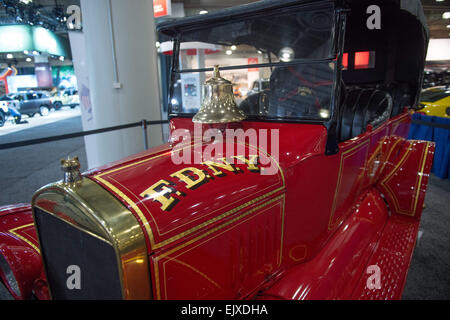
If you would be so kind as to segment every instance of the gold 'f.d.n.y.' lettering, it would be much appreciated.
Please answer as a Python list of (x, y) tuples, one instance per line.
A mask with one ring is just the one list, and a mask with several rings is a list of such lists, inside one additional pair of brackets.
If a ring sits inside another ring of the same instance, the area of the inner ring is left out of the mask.
[(205, 183), (208, 182), (208, 174), (204, 171), (193, 167), (189, 167), (178, 171), (170, 175), (171, 177), (175, 177), (186, 184), (186, 187), (189, 189), (194, 190)]
[(171, 196), (173, 194), (182, 195), (182, 193), (178, 192), (173, 186), (172, 188), (173, 183), (162, 179), (157, 182), (140, 194), (141, 197), (146, 198), (150, 198), (154, 201), (161, 203), (161, 209), (164, 211), (170, 211), (178, 202), (180, 200)]
[[(226, 176), (225, 171), (236, 174), (243, 172), (242, 168), (237, 167), (236, 164), (230, 163), (226, 157), (212, 161), (212, 160), (205, 161), (201, 164), (207, 168), (201, 169), (193, 167), (184, 168), (170, 175), (170, 177), (175, 178), (182, 182), (187, 189), (194, 190), (206, 183), (218, 177), (218, 178)], [(157, 182), (140, 194), (141, 197), (150, 199), (161, 204), (161, 210), (166, 211), (170, 211), (180, 200), (180, 196), (186, 196), (186, 194), (177, 190), (179, 184), (174, 182), (162, 179)], [(236, 156), (230, 157), (239, 160), (241, 163), (246, 165), (248, 171), (258, 173), (261, 171), (258, 155), (251, 155), (247, 158), (244, 156)]]
[(220, 158), (222, 159), (218, 159), (223, 162), (210, 161), (206, 161), (202, 163), (202, 165), (206, 165), (212, 171), (215, 176), (221, 177), (226, 175), (223, 171), (219, 170), (221, 169), (229, 171), (230, 172), (237, 173), (242, 170), (226, 161), (226, 158)]
[(232, 157), (241, 161), (247, 165), (247, 169), (252, 172), (260, 172), (260, 169), (258, 165), (259, 164), (258, 162), (259, 156), (257, 155), (250, 155), (249, 158), (247, 158), (241, 155), (237, 156), (234, 156)]

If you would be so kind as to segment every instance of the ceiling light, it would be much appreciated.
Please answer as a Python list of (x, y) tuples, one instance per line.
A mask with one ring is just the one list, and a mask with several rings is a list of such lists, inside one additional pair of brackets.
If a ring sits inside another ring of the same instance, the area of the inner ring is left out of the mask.
[(288, 62), (293, 60), (295, 56), (295, 54), (293, 49), (289, 47), (285, 47), (281, 49), (279, 53), (279, 57), (282, 62)]
[(445, 27), (449, 29), (450, 27), (450, 25), (448, 25)]
[(232, 49), (233, 51), (237, 49), (238, 48), (234, 45), (232, 45), (231, 47), (231, 51)]
[(325, 109), (320, 109), (319, 112), (321, 118), (329, 118), (330, 114), (329, 110)]
[(26, 59), (27, 62), (31, 62), (33, 60), (29, 57), (27, 58)]
[(448, 12), (444, 12), (442, 15), (442, 18), (445, 19), (450, 19), (450, 11), (446, 11)]
[(36, 56), (39, 55), (39, 52), (35, 50), (31, 52), (33, 53), (32, 54)]
[(60, 61), (64, 61), (65, 60), (64, 56), (60, 56), (59, 59)]
[(29, 52), (28, 50), (24, 50), (23, 52), (26, 56), (27, 54), (28, 56)]
[(201, 14), (206, 14), (209, 12), (206, 10), (202, 10), (198, 13)]
[(6, 55), (7, 59), (13, 59), (14, 58), (13, 54), (9, 53)]
[(232, 54), (232, 50), (227, 50), (226, 53), (227, 55), (231, 55)]
[(258, 50), (258, 52), (257, 50), (258, 54), (262, 54), (262, 51)]

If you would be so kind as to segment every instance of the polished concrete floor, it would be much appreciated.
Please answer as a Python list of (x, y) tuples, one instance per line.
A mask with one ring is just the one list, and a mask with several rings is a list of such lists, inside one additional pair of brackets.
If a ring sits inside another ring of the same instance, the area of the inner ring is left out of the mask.
[[(44, 185), (62, 179), (63, 174), (60, 168), (60, 160), (69, 156), (72, 157), (78, 154), (82, 168), (87, 169), (87, 163), (84, 145), (84, 137), (65, 140), (9, 149), (4, 150), (0, 150), (0, 206), (15, 203), (29, 203), (34, 192)], [(81, 119), (79, 115), (46, 124), (42, 122), (40, 125), (6, 134), (2, 134), (7, 127), (0, 131), (0, 143), (8, 143), (52, 136), (75, 132), (82, 131)], [(55, 115), (61, 111), (56, 111)]]
[(414, 253), (408, 275), (406, 284), (403, 295), (403, 299), (440, 299), (450, 300), (450, 181), (441, 179), (431, 175), (425, 200), (425, 208), (423, 212), (420, 227), (423, 234)]
[[(450, 299), (450, 181), (440, 179), (432, 175), (430, 179), (421, 226), (423, 235), (414, 253), (404, 292), (403, 299)], [(60, 159), (70, 156), (78, 155), (83, 169), (87, 169), (83, 137), (67, 140), (5, 150), (0, 150), (0, 206), (20, 202), (29, 202), (34, 192), (39, 188), (44, 185), (61, 179)], [(4, 143), (81, 131), (81, 121), (79, 117), (72, 117), (8, 134), (0, 135), (0, 143)], [(0, 299), (6, 299), (8, 295), (0, 283)]]

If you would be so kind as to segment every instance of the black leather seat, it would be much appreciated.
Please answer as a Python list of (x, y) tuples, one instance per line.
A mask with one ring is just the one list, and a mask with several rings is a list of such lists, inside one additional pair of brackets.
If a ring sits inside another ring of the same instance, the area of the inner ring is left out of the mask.
[(404, 107), (410, 106), (411, 102), (411, 91), (408, 84), (401, 84), (394, 87), (390, 90), (388, 91), (390, 92), (392, 97), (393, 97), (393, 103), (391, 117), (395, 117), (403, 112)]
[(376, 90), (372, 96), (366, 113), (365, 114), (364, 123), (364, 127), (370, 124), (375, 128), (377, 127), (390, 118), (392, 112), (392, 108), (393, 104), (392, 98), (389, 93), (382, 91)]
[(392, 107), (392, 99), (388, 93), (376, 89), (352, 88), (347, 91), (346, 98), (343, 105), (343, 109), (340, 126), (339, 134), (340, 142), (345, 141), (357, 136), (365, 132), (368, 124), (376, 126), (382, 123), (388, 119), (391, 113)]
[(346, 97), (343, 104), (343, 108), (341, 118), (340, 133), (339, 138), (340, 136), (340, 141), (345, 141), (351, 138), (353, 120), (355, 109), (358, 103), (360, 95), (362, 94), (362, 88), (355, 88), (347, 90)]

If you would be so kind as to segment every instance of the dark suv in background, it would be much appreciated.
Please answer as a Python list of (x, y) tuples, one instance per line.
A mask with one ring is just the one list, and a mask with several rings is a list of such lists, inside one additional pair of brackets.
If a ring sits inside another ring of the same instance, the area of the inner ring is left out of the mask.
[(42, 116), (47, 116), (52, 108), (52, 102), (48, 93), (44, 92), (36, 92), (32, 91), (30, 92), (26, 92), (12, 93), (7, 96), (11, 97), (11, 98), (20, 102), (20, 111), (22, 114), (26, 114), (32, 118), (37, 112)]

